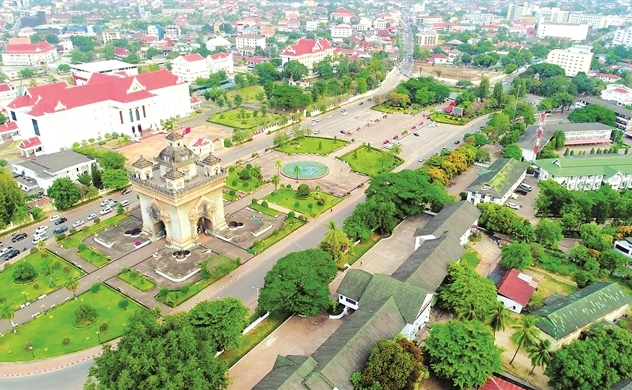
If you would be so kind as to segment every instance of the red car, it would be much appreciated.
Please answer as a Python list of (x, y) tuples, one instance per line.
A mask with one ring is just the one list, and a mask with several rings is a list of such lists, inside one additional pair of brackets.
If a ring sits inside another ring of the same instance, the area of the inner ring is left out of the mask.
[(418, 127), (415, 125), (414, 125), (410, 128), (413, 130), (414, 130)]
[(400, 137), (397, 135), (396, 135), (392, 138), (395, 140), (396, 140)]
[(384, 141), (383, 144), (387, 144), (391, 142), (387, 139), (387, 140)]

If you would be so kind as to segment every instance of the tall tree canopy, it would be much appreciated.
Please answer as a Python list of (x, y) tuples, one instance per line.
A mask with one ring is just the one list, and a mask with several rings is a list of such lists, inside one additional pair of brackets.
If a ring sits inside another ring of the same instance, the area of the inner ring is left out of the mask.
[(493, 281), (480, 275), (470, 266), (464, 262), (458, 263), (451, 263), (448, 267), (448, 274), (446, 282), (439, 288), (439, 298), (443, 306), (461, 316), (466, 313), (472, 313), (470, 317), (484, 320), (495, 306), (497, 301), (497, 291)]
[(81, 190), (77, 184), (68, 178), (62, 177), (55, 180), (52, 185), (47, 189), (47, 195), (53, 199), (55, 207), (59, 210), (65, 210), (71, 207), (79, 201), (82, 195)]
[(29, 215), (27, 206), (25, 202), (24, 193), (18, 186), (17, 183), (9, 172), (3, 168), (0, 168), (0, 229), (3, 229), (11, 223), (21, 223), (27, 220)]
[(576, 109), (570, 114), (568, 118), (570, 122), (577, 123), (588, 123), (597, 122), (614, 127), (616, 124), (616, 116), (614, 112), (607, 108), (592, 104), (585, 107)]
[(247, 319), (249, 312), (249, 308), (245, 307), (241, 300), (230, 297), (211, 301), (204, 301), (198, 304), (188, 313), (190, 322), (202, 339), (210, 343), (219, 351), (237, 347), (242, 336), (242, 331), (247, 325)]

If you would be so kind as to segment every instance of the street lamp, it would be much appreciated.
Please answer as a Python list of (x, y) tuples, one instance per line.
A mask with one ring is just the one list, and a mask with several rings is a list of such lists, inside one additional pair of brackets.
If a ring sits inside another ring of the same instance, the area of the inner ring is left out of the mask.
[(96, 333), (98, 340), (99, 344), (101, 343), (100, 340), (100, 332), (98, 331), (96, 331)]
[(97, 277), (98, 278), (98, 282), (101, 283), (101, 278), (99, 274)]
[(34, 357), (33, 346), (29, 346), (29, 349), (32, 354), (33, 359)]
[(42, 306), (42, 310), (44, 314), (46, 313), (45, 309), (45, 305), (43, 303)]

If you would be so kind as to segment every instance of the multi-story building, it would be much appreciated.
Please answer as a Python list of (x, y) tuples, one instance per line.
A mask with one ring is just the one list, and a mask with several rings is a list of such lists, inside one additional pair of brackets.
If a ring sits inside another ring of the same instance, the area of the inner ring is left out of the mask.
[(116, 60), (108, 60), (104, 61), (100, 61), (81, 64), (71, 64), (70, 67), (74, 82), (78, 86), (85, 85), (93, 74), (97, 73), (102, 74), (124, 73), (128, 76), (133, 76), (138, 75), (138, 65), (126, 63)]
[(182, 34), (181, 29), (179, 26), (175, 25), (169, 25), (165, 27), (165, 37), (172, 38), (179, 38)]
[(305, 22), (305, 31), (316, 31), (318, 28), (318, 21), (314, 20), (309, 20)]
[(373, 21), (373, 28), (376, 30), (386, 30), (388, 25), (388, 23), (387, 21), (382, 19), (378, 19)]
[(5, 66), (22, 66), (26, 67), (33, 66), (39, 66), (46, 65), (58, 60), (59, 56), (56, 48), (45, 41), (34, 44), (30, 43), (30, 38), (15, 38), (9, 40), (2, 55), (2, 61)]
[(339, 38), (346, 38), (350, 37), (353, 33), (352, 27), (350, 25), (342, 24), (338, 24), (340, 25), (333, 26), (330, 31), (331, 33), (331, 37), (332, 39)]
[(606, 108), (611, 110), (615, 113), (616, 119), (616, 126), (617, 128), (626, 132), (630, 132), (632, 129), (632, 111), (626, 108), (610, 102), (592, 97), (588, 96), (582, 96), (578, 97), (575, 103), (575, 107), (578, 108), (584, 107), (591, 104), (595, 104)]
[(335, 11), (330, 14), (330, 20), (345, 23), (350, 23), (353, 18), (355, 18), (355, 14), (351, 11), (343, 7), (340, 7)]
[(314, 40), (310, 39), (300, 39), (296, 44), (288, 46), (281, 54), (282, 64), (283, 65), (292, 60), (296, 60), (304, 65), (309, 69), (311, 74), (313, 71), (314, 65), (321, 61), (334, 53), (334, 49), (329, 41), (326, 39), (319, 38)]
[(25, 94), (12, 101), (6, 108), (10, 120), (17, 122), (23, 141), (28, 143), (20, 147), (22, 154), (28, 156), (53, 153), (65, 148), (71, 148), (74, 143), (92, 138), (101, 140), (107, 134), (114, 132), (139, 140), (148, 129), (161, 130), (161, 121), (174, 117), (184, 117), (192, 111), (189, 93), (189, 84), (181, 81), (169, 71), (163, 70), (129, 77), (120, 73), (108, 75), (97, 73), (92, 74), (85, 85), (77, 86), (70, 86), (63, 82), (27, 88)]
[(567, 23), (570, 15), (570, 11), (566, 10), (562, 10), (558, 7), (553, 7), (549, 8), (540, 8), (538, 12), (538, 16), (539, 20), (543, 20), (549, 22), (563, 23)]
[(8, 84), (4, 83), (3, 83), (1, 84), (0, 85), (0, 107), (4, 107), (16, 98), (17, 98), (17, 93), (16, 89), (15, 89)]
[(439, 15), (433, 15), (429, 16), (421, 16), (420, 18), (421, 24), (431, 25), (437, 23), (443, 23), (444, 21), (443, 17)]
[(513, 20), (520, 19), (524, 17), (530, 17), (533, 10), (529, 5), (525, 2), (521, 4), (509, 4), (507, 13), (506, 18), (508, 20)]
[(210, 72), (212, 74), (220, 71), (224, 71), (228, 74), (232, 74), (234, 71), (234, 59), (232, 53), (218, 53), (209, 55), (206, 59), (209, 64)]
[(567, 49), (555, 49), (550, 51), (546, 58), (545, 62), (558, 65), (564, 69), (567, 77), (573, 77), (581, 72), (588, 73), (594, 53), (591, 52), (592, 46), (582, 46), (578, 45)]
[(587, 24), (591, 26), (595, 30), (608, 27), (609, 19), (607, 15), (593, 14), (587, 14), (580, 12), (571, 12), (568, 19), (568, 23), (579, 24)]
[(110, 41), (121, 38), (120, 32), (111, 29), (107, 29), (102, 31), (102, 40), (104, 45), (109, 43)]
[(147, 35), (150, 36), (156, 37), (159, 39), (157, 40), (162, 40), (163, 36), (162, 26), (158, 25), (149, 25), (147, 28)]
[(236, 38), (236, 42), (235, 44), (238, 49), (241, 49), (245, 47), (249, 47), (254, 48), (259, 47), (263, 49), (266, 47), (266, 39), (264, 35), (248, 34), (244, 34)]
[(568, 39), (574, 41), (582, 41), (586, 39), (591, 30), (591, 26), (588, 24), (574, 24), (570, 23), (548, 22), (540, 20), (538, 26), (536, 34), (538, 38), (542, 39), (548, 37)]
[(119, 61), (124, 59), (132, 54), (130, 51), (123, 47), (115, 47), (114, 50), (114, 58)]
[(52, 185), (54, 181), (60, 178), (68, 178), (73, 181), (77, 180), (79, 176), (85, 173), (90, 173), (92, 165), (96, 164), (96, 160), (71, 150), (65, 150), (49, 154), (38, 156), (30, 160), (14, 164), (12, 168), (17, 183), (20, 188), (26, 192), (33, 191), (35, 186), (44, 191), (48, 190)]
[(164, 15), (177, 15), (192, 14), (196, 12), (196, 8), (161, 8), (161, 14)]
[(632, 45), (632, 27), (628, 27), (624, 29), (620, 29), (614, 32), (614, 37), (612, 41), (613, 45), (623, 45), (627, 47), (631, 47)]
[(439, 41), (439, 35), (437, 31), (431, 30), (427, 30), (417, 34), (416, 39), (416, 43), (421, 46), (434, 47), (438, 45)]
[(543, 180), (552, 179), (570, 190), (578, 190), (583, 191), (599, 189), (603, 184), (608, 184), (615, 190), (632, 189), (632, 156), (616, 154), (610, 155), (602, 155), (593, 154), (589, 155), (560, 157), (553, 159), (544, 159), (534, 160), (539, 169), (539, 174), (538, 179)]
[(526, 177), (527, 165), (512, 158), (502, 158), (497, 160), (487, 169), (481, 174), (477, 178), (466, 190), (467, 196), (467, 201), (475, 205), (479, 203), (487, 203), (504, 204)]
[(620, 106), (625, 106), (632, 105), (632, 89), (623, 85), (615, 84), (609, 84), (601, 93), (601, 97), (602, 99), (616, 104)]
[(199, 78), (208, 78), (211, 74), (222, 70), (228, 73), (233, 73), (233, 58), (232, 53), (221, 53), (210, 55), (205, 58), (198, 53), (178, 57), (172, 61), (172, 73), (180, 78), (183, 82), (192, 82)]

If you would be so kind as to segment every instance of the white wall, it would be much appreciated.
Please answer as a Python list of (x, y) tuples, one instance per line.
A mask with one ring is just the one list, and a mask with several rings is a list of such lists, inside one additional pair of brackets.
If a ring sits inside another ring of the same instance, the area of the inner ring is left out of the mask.
[(499, 295), (497, 295), (497, 297), (498, 301), (502, 302), (505, 307), (509, 310), (516, 313), (521, 313), (523, 306), (520, 304), (506, 297)]

